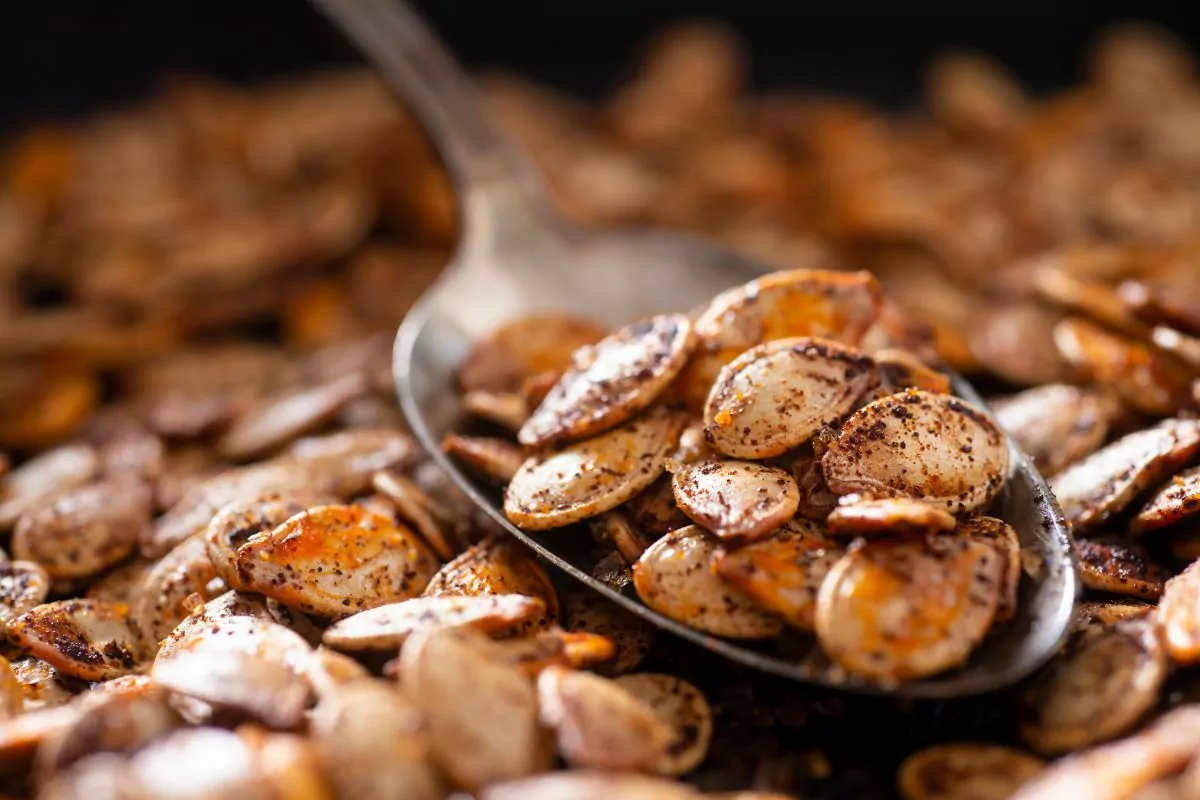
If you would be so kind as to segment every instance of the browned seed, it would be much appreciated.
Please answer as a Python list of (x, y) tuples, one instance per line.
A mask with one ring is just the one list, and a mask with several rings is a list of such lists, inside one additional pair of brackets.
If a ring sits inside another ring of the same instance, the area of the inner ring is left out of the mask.
[(673, 730), (650, 706), (612, 680), (586, 672), (552, 666), (542, 671), (537, 678), (538, 705), (541, 722), (556, 733), (559, 752), (570, 765), (577, 767), (635, 771), (652, 769), (666, 754), (673, 737)]
[(996, 518), (982, 515), (961, 521), (956, 530), (957, 536), (986, 544), (994, 548), (1003, 561), (1003, 574), (1000, 597), (995, 620), (1002, 623), (1015, 617), (1018, 605), (1018, 595), (1023, 569), (1021, 544), (1015, 529), (1005, 521)]
[(317, 428), (334, 417), (351, 402), (366, 394), (368, 387), (364, 377), (358, 373), (351, 373), (311, 387), (291, 388), (277, 394), (263, 398), (239, 417), (217, 443), (217, 448), (223, 456), (236, 460), (245, 459), (275, 450), (297, 437)]
[(434, 759), (455, 783), (474, 791), (486, 785), (539, 772), (549, 767), (551, 755), (538, 722), (537, 696), (532, 685), (520, 668), (509, 660), (504, 649), (476, 630), (460, 628), (419, 632), (408, 639), (401, 653), (401, 686), (406, 696), (424, 717)]
[(691, 321), (684, 315), (669, 314), (656, 316), (624, 327), (594, 345), (583, 347), (572, 356), (571, 365), (520, 429), (518, 439), (524, 446), (540, 446), (588, 438), (623, 423), (653, 403), (683, 367), (695, 343)]
[(90, 586), (84, 596), (89, 599), (112, 603), (124, 603), (132, 606), (136, 591), (142, 586), (146, 576), (154, 563), (138, 559), (116, 568), (108, 573)]
[(823, 427), (837, 420), (853, 410), (856, 399), (876, 380), (874, 361), (858, 351), (835, 342), (808, 338), (797, 338), (771, 341), (748, 350), (723, 368), (713, 386), (704, 409), (705, 437), (715, 449), (734, 458), (760, 459), (778, 456), (805, 443)]
[(178, 656), (155, 663), (150, 675), (156, 683), (169, 690), (236, 713), (257, 721), (271, 728), (290, 729), (298, 724), (311, 699), (311, 688), (285, 662), (255, 654), (206, 650), (183, 651)]
[(564, 626), (569, 633), (600, 635), (610, 642), (613, 652), (605, 661), (602, 671), (612, 674), (626, 673), (638, 667), (649, 654), (655, 638), (655, 629), (645, 620), (590, 591), (577, 590), (566, 594), (563, 604)]
[(355, 505), (330, 505), (311, 508), (286, 521), (273, 531), (252, 538), (237, 550), (236, 565), (245, 586), (279, 602), (320, 616), (338, 618), (369, 608), (419, 595), (437, 570), (438, 561), (425, 543), (406, 527), (388, 517)]
[(1162, 594), (1165, 575), (1162, 567), (1155, 563), (1147, 550), (1137, 542), (1123, 541), (1118, 537), (1080, 538), (1076, 537), (1075, 542), (1080, 564), (1082, 581), (1086, 588), (1147, 599), (1155, 599)]
[(888, 348), (874, 352), (871, 356), (875, 363), (883, 389), (889, 395), (909, 388), (947, 394), (951, 392), (950, 379), (944, 374), (928, 366), (912, 353), (906, 350)]
[(799, 503), (799, 494), (794, 478), (783, 470), (751, 462), (713, 460), (697, 462), (678, 468), (673, 477), (673, 488), (677, 504), (694, 522), (723, 538), (753, 540), (763, 537), (783, 524), (795, 514)]
[(989, 402), (997, 422), (1032, 459), (1043, 475), (1052, 476), (1098, 449), (1105, 442), (1115, 411), (1115, 405), (1094, 392), (1062, 384), (1049, 384), (1024, 391), (1019, 394)]
[(1035, 777), (1045, 766), (1045, 761), (1003, 745), (969, 742), (933, 746), (912, 754), (901, 764), (897, 776), (897, 785), (904, 800), (1006, 800), (1023, 785)]
[(539, 599), (514, 594), (496, 595), (421, 597), (365, 610), (335, 623), (326, 630), (322, 638), (325, 644), (342, 650), (357, 651), (397, 651), (407, 638), (418, 631), (452, 627), (470, 626), (489, 634), (503, 633), (531, 619), (545, 616), (545, 604)]
[(620, 427), (556, 452), (531, 457), (523, 464), (505, 490), (504, 513), (515, 525), (534, 530), (561, 527), (608, 511), (625, 502), (650, 485), (665, 469), (667, 455), (674, 448), (684, 422), (683, 416), (658, 406)]
[(874, 499), (849, 495), (827, 516), (826, 525), (831, 533), (844, 536), (917, 535), (946, 532), (954, 529), (957, 523), (954, 517), (943, 508), (914, 498), (898, 497)]
[(851, 672), (886, 684), (934, 674), (964, 663), (991, 626), (999, 601), (1004, 562), (991, 546), (945, 534), (921, 540), (868, 539), (841, 558), (824, 581), (817, 600), (816, 631), (821, 646), (827, 655)]
[(146, 653), (156, 653), (160, 642), (172, 632), (189, 614), (188, 599), (195, 594), (204, 602), (224, 592), (224, 586), (212, 585), (216, 574), (203, 537), (193, 536), (169, 552), (150, 569), (129, 605), (131, 622)]
[(1166, 649), (1172, 660), (1181, 664), (1191, 664), (1200, 659), (1200, 560), (1189, 565), (1183, 572), (1167, 581), (1156, 615)]
[(451, 561), (443, 565), (429, 582), (424, 593), (428, 597), (518, 594), (539, 599), (545, 605), (545, 615), (530, 620), (525, 629), (543, 628), (559, 619), (559, 602), (553, 583), (539, 562), (524, 547), (510, 539), (489, 537), (473, 546)]
[(1200, 421), (1188, 419), (1168, 419), (1152, 427), (1126, 435), (1068, 468), (1053, 479), (1051, 486), (1067, 520), (1081, 532), (1124, 510), (1138, 494), (1163, 480), (1181, 467), (1200, 449)]
[[(442, 560), (451, 560), (457, 551), (447, 538), (442, 525), (434, 516), (438, 505), (427, 493), (411, 480), (394, 470), (376, 472), (372, 479), (373, 488), (393, 502), (399, 515), (411, 525), (425, 540)], [(443, 510), (442, 515), (447, 516)]]
[(828, 537), (823, 527), (814, 522), (795, 520), (763, 540), (741, 547), (718, 550), (714, 555), (712, 567), (715, 574), (743, 592), (761, 607), (777, 614), (789, 624), (807, 630), (814, 629), (817, 594), (825, 578), (844, 552), (840, 543)]
[(527, 378), (550, 371), (558, 373), (568, 368), (573, 354), (578, 348), (595, 343), (607, 334), (603, 327), (587, 320), (562, 314), (548, 313), (528, 315), (506, 323), (483, 340), (475, 343), (459, 368), (458, 379), (460, 387), (465, 391), (477, 390), (507, 392), (517, 392)]
[(486, 421), (494, 423), (514, 433), (522, 428), (530, 414), (530, 408), (522, 395), (517, 393), (493, 392), (476, 390), (467, 392), (461, 397), (464, 411)]
[(657, 538), (671, 531), (690, 524), (690, 519), (679, 508), (675, 500), (673, 488), (673, 478), (669, 475), (664, 475), (628, 502), (627, 507), (631, 523), (651, 537)]
[(44, 602), (49, 592), (50, 578), (40, 566), (32, 562), (16, 561), (7, 561), (0, 564), (0, 629), (21, 615)]
[(718, 546), (718, 539), (697, 526), (690, 526), (671, 533), (654, 543), (634, 566), (634, 586), (641, 600), (658, 612), (689, 626), (715, 635), (741, 639), (769, 638), (780, 631), (782, 623), (778, 617), (765, 611), (738, 588), (717, 578), (709, 568)]
[(673, 730), (673, 738), (667, 746), (665, 755), (651, 767), (654, 772), (665, 775), (683, 775), (696, 769), (706, 758), (713, 731), (713, 712), (703, 693), (693, 685), (675, 676), (655, 673), (636, 673), (622, 676), (616, 679), (617, 685), (631, 693), (655, 711)]
[(49, 663), (64, 674), (88, 680), (105, 680), (126, 674), (136, 669), (138, 648), (136, 636), (129, 623), (128, 615), (124, 607), (83, 599), (55, 601), (38, 606), (9, 622), (9, 633), (22, 648)]
[(14, 557), (38, 563), (52, 579), (71, 579), (94, 575), (118, 563), (131, 554), (150, 523), (152, 497), (148, 486), (136, 479), (117, 479), (93, 484), (60, 494), (47, 504), (23, 515), (14, 528), (11, 547)]
[(628, 564), (634, 564), (648, 546), (652, 543), (651, 539), (635, 528), (627, 516), (619, 511), (610, 511), (590, 520), (589, 525), (598, 540), (607, 540), (614, 546), (622, 559)]
[(1075, 616), (1075, 629), (1081, 629), (1092, 625), (1109, 626), (1122, 620), (1145, 618), (1155, 610), (1155, 606), (1143, 602), (1120, 600), (1104, 600), (1102, 601), (1086, 601), (1081, 603), (1076, 607)]
[(94, 448), (85, 444), (71, 444), (50, 450), (35, 457), (15, 468), (4, 477), (5, 492), (0, 504), (0, 530), (6, 530), (12, 527), (23, 514), (37, 508), (58, 494), (83, 486), (95, 476), (100, 466), (98, 454)]
[(1178, 474), (1154, 492), (1130, 521), (1130, 530), (1137, 535), (1172, 525), (1200, 513), (1200, 467), (1194, 467)]
[(1093, 626), (1078, 632), (1025, 696), (1021, 737), (1040, 753), (1057, 754), (1085, 747), (1118, 735), (1128, 730), (1155, 704), (1167, 671), (1166, 655), (1152, 624), (1147, 620), (1119, 621), (1109, 626)]
[(514, 479), (522, 465), (526, 460), (526, 455), (519, 447), (506, 440), (490, 437), (463, 436), (456, 434), (449, 434), (444, 438), (441, 446), (443, 451), (485, 475), (501, 482), (508, 482)]

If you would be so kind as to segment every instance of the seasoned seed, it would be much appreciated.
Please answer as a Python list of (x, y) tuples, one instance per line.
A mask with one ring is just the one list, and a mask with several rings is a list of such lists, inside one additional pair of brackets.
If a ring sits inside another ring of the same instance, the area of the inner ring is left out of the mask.
[(1200, 449), (1200, 421), (1188, 419), (1168, 419), (1152, 427), (1126, 435), (1058, 474), (1050, 484), (1067, 520), (1080, 532), (1124, 510), (1139, 493), (1163, 480), (1181, 467)]
[(522, 394), (515, 393), (480, 391), (467, 391), (462, 398), (463, 410), (479, 418), (498, 425), (514, 433), (521, 429), (530, 416), (530, 408)]
[(460, 628), (418, 632), (406, 642), (400, 656), (403, 693), (422, 714), (429, 734), (432, 754), (442, 769), (458, 785), (473, 791), (500, 781), (522, 777), (548, 768), (552, 756), (538, 723), (537, 697), (532, 684), (522, 671), (508, 659), (505, 650), (478, 631)]
[(954, 517), (943, 508), (913, 498), (897, 497), (874, 499), (849, 495), (827, 516), (826, 525), (831, 533), (846, 536), (869, 536), (890, 535), (907, 536), (942, 533), (953, 530), (957, 523)]
[(526, 460), (526, 455), (520, 448), (506, 440), (490, 437), (463, 436), (455, 434), (449, 434), (444, 438), (441, 446), (444, 452), (489, 477), (502, 482), (512, 481)]
[(665, 755), (651, 767), (654, 772), (670, 776), (683, 775), (696, 769), (706, 758), (713, 733), (713, 712), (702, 692), (690, 683), (674, 676), (655, 673), (639, 673), (622, 676), (616, 680), (617, 685), (631, 693), (655, 711), (673, 730), (673, 738), (667, 746)]
[(944, 374), (928, 366), (909, 351), (889, 348), (877, 351), (871, 354), (876, 366), (883, 389), (888, 395), (907, 389), (917, 389), (937, 393), (949, 394), (951, 390), (950, 379)]
[(834, 422), (853, 410), (856, 400), (876, 379), (874, 362), (867, 356), (833, 341), (805, 338), (792, 338), (768, 342), (746, 351), (722, 369), (714, 384), (704, 408), (705, 436), (714, 449), (735, 458), (759, 459), (778, 456), (808, 441), (823, 427)]
[(602, 636), (611, 643), (614, 652), (604, 665), (603, 671), (613, 674), (621, 674), (633, 670), (644, 661), (654, 643), (655, 628), (640, 617), (610, 602), (590, 591), (577, 590), (566, 594), (563, 604), (564, 626), (568, 632), (587, 633)]
[(594, 345), (583, 347), (572, 356), (571, 365), (520, 429), (518, 439), (522, 445), (538, 447), (589, 438), (623, 423), (653, 403), (682, 369), (695, 343), (691, 322), (686, 316), (674, 314), (656, 316), (622, 328)]
[(615, 547), (617, 552), (627, 565), (635, 563), (652, 541), (633, 526), (628, 517), (619, 511), (610, 511), (590, 520), (589, 525), (598, 541), (607, 540)]
[(6, 530), (12, 527), (22, 515), (37, 508), (58, 494), (83, 486), (95, 476), (100, 466), (99, 457), (95, 449), (87, 444), (73, 444), (62, 446), (39, 455), (22, 464), (4, 477), (4, 496), (0, 503), (0, 530)]
[(372, 479), (372, 487), (393, 502), (397, 511), (424, 539), (442, 560), (451, 560), (457, 551), (447, 539), (442, 526), (435, 517), (437, 503), (413, 481), (393, 470), (376, 472)]
[(541, 722), (556, 733), (560, 755), (572, 766), (613, 770), (650, 770), (664, 758), (674, 732), (652, 707), (613, 681), (590, 673), (552, 666), (542, 671), (537, 678), (538, 707)]
[(300, 722), (311, 698), (311, 689), (307, 682), (298, 678), (298, 674), (283, 661), (245, 652), (212, 650), (192, 650), (183, 652), (173, 658), (156, 662), (151, 672), (154, 682), (168, 690), (208, 703), (219, 709), (228, 709), (275, 729), (292, 729)]
[(50, 578), (40, 566), (32, 562), (16, 561), (7, 561), (0, 564), (0, 629), (9, 624), (16, 618), (44, 602), (49, 592)]
[(993, 548), (981, 543), (949, 536), (938, 536), (920, 540), (868, 540), (851, 550), (832, 568), (817, 597), (816, 634), (824, 652), (851, 672), (886, 684), (931, 675), (963, 664), (990, 627), (998, 606), (1003, 576), (1003, 561)]
[(744, 461), (711, 460), (698, 462), (679, 468), (673, 475), (673, 489), (677, 504), (694, 522), (721, 537), (749, 540), (756, 540), (770, 533), (793, 517), (799, 505), (799, 492), (794, 478), (784, 470)]
[(650, 485), (665, 469), (666, 457), (675, 445), (684, 421), (682, 415), (657, 407), (615, 429), (589, 440), (568, 446), (564, 450), (531, 457), (523, 464), (506, 489), (504, 500), (504, 512), (515, 525), (533, 530), (561, 527), (608, 511), (625, 502)]
[(605, 664), (613, 659), (617, 651), (612, 640), (600, 635), (584, 632), (568, 632), (558, 628), (553, 628), (517, 638), (509, 637), (498, 641), (511, 661), (532, 679), (545, 669), (554, 666), (578, 669)]
[(356, 505), (316, 506), (287, 520), (275, 530), (250, 539), (237, 550), (236, 564), (244, 586), (289, 606), (324, 617), (341, 618), (361, 610), (420, 595), (438, 569), (437, 559), (421, 539), (395, 520)]
[(423, 594), (428, 597), (496, 595), (517, 594), (541, 600), (546, 608), (544, 614), (533, 618), (524, 626), (524, 630), (542, 628), (556, 621), (559, 613), (558, 597), (553, 584), (541, 565), (525, 548), (508, 538), (498, 539), (489, 537), (470, 548), (455, 559), (442, 566), (430, 581)]
[(1023, 785), (1035, 777), (1046, 765), (1041, 759), (1002, 745), (979, 743), (955, 743), (929, 747), (908, 757), (900, 767), (897, 776), (897, 785), (904, 800), (1007, 800)]
[(1096, 590), (1149, 599), (1157, 599), (1163, 592), (1164, 571), (1152, 558), (1147, 550), (1138, 543), (1122, 541), (1115, 537), (1105, 537), (1084, 539), (1076, 537), (1075, 543), (1080, 563), (1082, 581), (1085, 587)]
[(531, 619), (545, 616), (545, 604), (539, 599), (513, 594), (500, 595), (419, 597), (366, 610), (335, 623), (324, 632), (323, 642), (331, 647), (352, 651), (397, 651), (407, 638), (418, 631), (452, 627), (470, 626), (489, 634), (502, 633)]
[(679, 509), (674, 496), (672, 475), (664, 475), (628, 502), (627, 507), (632, 524), (653, 538), (657, 538), (671, 531), (691, 524), (690, 519)]
[(1146, 603), (1117, 600), (1105, 600), (1103, 601), (1086, 601), (1077, 605), (1075, 613), (1075, 629), (1082, 629), (1091, 625), (1109, 626), (1122, 620), (1145, 618), (1155, 611), (1155, 606)]
[(1133, 517), (1130, 522), (1131, 533), (1140, 534), (1172, 525), (1200, 513), (1200, 467), (1193, 467), (1173, 477), (1164, 485), (1151, 495), (1144, 505)]
[(190, 614), (189, 599), (195, 594), (204, 602), (224, 592), (224, 587), (211, 585), (216, 573), (203, 539), (196, 535), (175, 548), (156, 563), (149, 571), (130, 604), (130, 619), (145, 653), (156, 653), (160, 643)]
[(1005, 437), (987, 413), (953, 396), (911, 390), (872, 403), (857, 411), (847, 420), (821, 460), (822, 471), (830, 489), (839, 494), (858, 493), (919, 498), (958, 514), (983, 508), (1005, 486), (1009, 471), (1009, 452)]
[(780, 631), (782, 623), (779, 618), (762, 610), (742, 591), (716, 577), (709, 568), (718, 546), (718, 539), (697, 526), (690, 526), (671, 533), (654, 543), (634, 566), (634, 586), (641, 600), (655, 610), (688, 626), (716, 635), (739, 639), (769, 638)]
[(1183, 572), (1167, 581), (1156, 615), (1166, 649), (1172, 660), (1180, 664), (1192, 664), (1200, 659), (1200, 560), (1189, 565)]
[(88, 680), (105, 680), (126, 674), (136, 669), (138, 648), (136, 637), (129, 623), (128, 615), (124, 607), (88, 600), (74, 599), (53, 602), (37, 606), (9, 623), (9, 633), (22, 648), (47, 662), (64, 674)]
[(805, 630), (812, 630), (815, 625), (816, 599), (823, 581), (844, 552), (840, 543), (828, 537), (824, 528), (816, 523), (795, 519), (765, 539), (736, 549), (720, 549), (714, 554), (712, 569), (717, 576), (743, 592), (761, 607), (778, 615), (789, 624)]
[(982, 515), (964, 520), (957, 527), (955, 535), (962, 538), (980, 542), (992, 546), (1003, 561), (1002, 579), (999, 603), (996, 613), (996, 621), (1001, 622), (1012, 619), (1016, 615), (1018, 600), (1018, 593), (1023, 569), (1021, 545), (1015, 529), (1007, 523), (997, 518)]
[(53, 579), (73, 579), (94, 575), (120, 562), (132, 553), (150, 523), (152, 497), (149, 488), (139, 480), (118, 479), (94, 484), (60, 494), (51, 502), (23, 515), (14, 528), (11, 547), (15, 558), (38, 563)]
[(607, 333), (603, 327), (590, 321), (562, 314), (546, 313), (528, 315), (507, 323), (484, 339), (475, 343), (459, 368), (458, 383), (464, 391), (478, 390), (500, 392), (514, 392), (519, 390), (526, 379), (548, 371), (560, 372), (567, 369), (576, 349), (600, 341)]
[(1116, 413), (1116, 403), (1096, 393), (1063, 384), (1049, 384), (1024, 391), (1015, 395), (989, 402), (997, 422), (1031, 458), (1044, 476), (1052, 476), (1095, 451), (1104, 443)]
[(1116, 736), (1131, 728), (1156, 702), (1167, 671), (1166, 655), (1152, 624), (1145, 620), (1120, 621), (1110, 626), (1091, 627), (1079, 632), (1055, 658), (1048, 669), (1026, 694), (1023, 707), (1025, 716), (1021, 726), (1021, 737), (1040, 753), (1056, 754), (1078, 749)]

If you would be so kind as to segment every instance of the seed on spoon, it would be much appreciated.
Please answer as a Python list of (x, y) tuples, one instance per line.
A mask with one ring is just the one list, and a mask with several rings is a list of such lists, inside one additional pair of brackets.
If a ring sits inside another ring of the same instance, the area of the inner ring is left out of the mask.
[(415, 631), (451, 627), (470, 626), (489, 634), (501, 633), (531, 619), (544, 616), (546, 606), (541, 600), (521, 595), (498, 595), (421, 597), (368, 609), (336, 622), (325, 631), (322, 639), (327, 646), (350, 651), (396, 651)]
[(1165, 479), (1189, 461), (1200, 448), (1200, 421), (1189, 419), (1168, 419), (1152, 427), (1126, 435), (1068, 468), (1053, 479), (1051, 486), (1065, 516), (1077, 531), (1082, 531), (1124, 510), (1138, 494)]
[(589, 524), (596, 537), (611, 542), (623, 560), (628, 564), (634, 564), (652, 541), (633, 526), (628, 517), (619, 511), (610, 511), (590, 520)]
[(690, 518), (679, 508), (674, 495), (672, 475), (664, 475), (629, 501), (626, 506), (633, 524), (650, 536), (657, 538), (671, 531), (691, 524)]
[(714, 554), (712, 569), (717, 576), (743, 592), (761, 607), (777, 614), (786, 622), (801, 629), (812, 630), (815, 625), (816, 598), (825, 578), (844, 553), (840, 543), (830, 538), (819, 524), (795, 519), (766, 538), (736, 549), (721, 548)]
[(518, 432), (518, 441), (525, 446), (539, 446), (588, 438), (623, 423), (650, 405), (682, 369), (695, 343), (691, 321), (684, 315), (661, 315), (626, 326), (594, 345), (580, 348), (572, 357), (571, 365)]
[(456, 549), (448, 540), (443, 530), (444, 525), (438, 518), (445, 520), (450, 514), (443, 509), (438, 511), (438, 504), (415, 482), (395, 470), (383, 470), (372, 476), (372, 488), (392, 502), (401, 518), (409, 523), (441, 559), (449, 561), (456, 553)]
[(874, 536), (887, 535), (908, 536), (946, 532), (954, 529), (957, 523), (956, 519), (943, 508), (923, 501), (905, 497), (873, 498), (861, 499), (848, 495), (828, 516), (825, 523), (831, 533), (844, 536)]
[(1021, 545), (1017, 534), (1011, 525), (997, 518), (982, 515), (963, 520), (957, 527), (955, 535), (962, 538), (981, 542), (992, 546), (1003, 560), (1003, 569), (999, 603), (996, 614), (996, 620), (1001, 622), (1012, 619), (1016, 614), (1018, 602), (1018, 592), (1023, 568), (1021, 553)]
[(910, 391), (878, 400), (856, 411), (845, 423), (820, 462), (829, 488), (840, 494), (857, 493), (918, 498), (957, 514), (973, 511), (986, 505), (1003, 487), (1009, 474), (1009, 451), (1004, 435), (988, 414), (956, 397), (920, 391)]
[(651, 766), (651, 770), (661, 775), (674, 776), (686, 774), (697, 768), (706, 759), (713, 732), (713, 712), (703, 693), (692, 684), (674, 676), (656, 673), (636, 673), (616, 678), (616, 684), (639, 699), (657, 713), (672, 728), (673, 736), (663, 756)]
[(1130, 523), (1131, 532), (1139, 534), (1169, 526), (1200, 513), (1200, 467), (1194, 467), (1178, 474), (1152, 494), (1143, 507), (1135, 514)]
[(869, 357), (836, 342), (809, 338), (791, 338), (767, 342), (743, 353), (722, 369), (713, 386), (704, 408), (705, 436), (715, 449), (734, 458), (760, 459), (778, 456), (806, 442), (821, 428), (837, 420), (852, 410), (856, 400), (875, 379), (875, 365)]
[(718, 539), (697, 526), (690, 526), (669, 534), (653, 544), (633, 567), (634, 585), (639, 596), (647, 605), (666, 616), (694, 628), (719, 636), (740, 639), (770, 638), (782, 629), (781, 619), (761, 609), (739, 589), (715, 576), (709, 567), (718, 546)]
[(520, 430), (529, 417), (529, 408), (523, 396), (515, 393), (493, 392), (476, 390), (464, 393), (462, 400), (463, 409), (468, 413), (514, 432)]
[(964, 663), (990, 627), (998, 607), (1004, 562), (993, 548), (981, 543), (949, 536), (936, 536), (921, 540), (867, 540), (852, 549), (832, 568), (817, 598), (816, 633), (825, 653), (851, 672), (886, 684), (931, 675)]
[(176, 547), (162, 558), (150, 569), (130, 605), (130, 620), (148, 654), (156, 652), (162, 639), (169, 635), (191, 612), (186, 606), (189, 597), (196, 595), (205, 602), (224, 590), (208, 588), (216, 575), (213, 563), (209, 556), (205, 540), (199, 536), (193, 536)]
[(464, 463), (486, 476), (506, 483), (512, 481), (522, 465), (526, 460), (526, 456), (521, 449), (509, 441), (491, 437), (479, 437), (448, 434), (443, 440), (441, 447), (443, 452)]
[(1095, 590), (1150, 599), (1158, 598), (1163, 592), (1164, 571), (1151, 557), (1144, 547), (1135, 542), (1124, 542), (1111, 538), (1076, 538), (1075, 543), (1080, 562), (1082, 581), (1085, 587)]
[(568, 632), (556, 627), (526, 636), (500, 639), (496, 642), (504, 649), (509, 660), (516, 665), (529, 677), (535, 678), (544, 670), (552, 666), (580, 669), (605, 664), (613, 659), (616, 649), (613, 642), (598, 634), (582, 632)]
[(1063, 649), (1026, 695), (1021, 733), (1023, 739), (1039, 752), (1050, 755), (1071, 751), (1114, 737), (1128, 730), (1155, 705), (1167, 671), (1166, 655), (1152, 624), (1147, 620), (1132, 620), (1083, 630)]
[(673, 476), (674, 495), (680, 509), (696, 523), (723, 538), (758, 539), (774, 530), (793, 517), (799, 505), (799, 492), (794, 478), (783, 470), (751, 462), (741, 461), (709, 460), (691, 464), (678, 469)]
[(557, 313), (543, 313), (524, 316), (506, 323), (486, 338), (474, 344), (458, 370), (458, 383), (464, 391), (478, 390), (498, 392), (516, 392), (527, 378), (548, 371), (561, 371), (569, 366), (573, 353), (580, 347), (597, 342), (607, 334), (604, 328), (588, 320)]
[(610, 510), (625, 502), (650, 485), (665, 469), (667, 455), (674, 446), (683, 424), (682, 415), (657, 407), (615, 429), (549, 454), (533, 456), (523, 464), (505, 490), (504, 513), (516, 525), (533, 531), (565, 526)]
[(894, 349), (888, 348), (871, 353), (875, 363), (883, 386), (890, 390), (889, 394), (911, 388), (946, 394), (951, 392), (950, 379), (944, 374), (928, 366), (907, 350)]

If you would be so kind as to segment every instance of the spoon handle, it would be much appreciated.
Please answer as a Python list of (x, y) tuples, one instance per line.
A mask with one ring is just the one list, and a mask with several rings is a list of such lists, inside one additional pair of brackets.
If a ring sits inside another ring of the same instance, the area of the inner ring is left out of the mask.
[(468, 196), (501, 184), (513, 187), (527, 197), (539, 197), (538, 183), (525, 159), (509, 144), (505, 136), (486, 118), (474, 86), (417, 13), (404, 0), (310, 0), (373, 64), (392, 89), (404, 97), (424, 125), (448, 165), (461, 193)]

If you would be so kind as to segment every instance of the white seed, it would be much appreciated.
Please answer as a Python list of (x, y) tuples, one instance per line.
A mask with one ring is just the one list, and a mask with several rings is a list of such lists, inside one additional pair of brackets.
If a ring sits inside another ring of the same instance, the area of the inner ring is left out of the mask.
[(1099, 395), (1074, 386), (1059, 384), (1050, 384), (1030, 389), (1015, 395), (988, 402), (997, 422), (1031, 458), (1043, 475), (1051, 476), (1098, 449), (1107, 437), (1116, 406), (1114, 402), (1107, 402)]
[(831, 533), (846, 536), (877, 536), (882, 535), (909, 536), (942, 533), (953, 530), (957, 523), (956, 518), (943, 508), (924, 501), (906, 497), (872, 498), (861, 499), (853, 494), (842, 499), (841, 503), (827, 516), (826, 525)]
[(1162, 632), (1163, 642), (1172, 660), (1180, 664), (1192, 664), (1200, 660), (1200, 560), (1188, 566), (1184, 571), (1167, 582), (1156, 612), (1157, 620)]
[(713, 731), (713, 715), (711, 707), (702, 692), (690, 683), (674, 676), (655, 673), (637, 673), (616, 678), (617, 685), (634, 695), (660, 715), (670, 726), (674, 734), (663, 757), (652, 766), (653, 771), (668, 776), (682, 775), (692, 771), (702, 763), (707, 755)]
[(541, 600), (520, 595), (501, 595), (419, 597), (366, 610), (333, 624), (323, 635), (324, 644), (340, 649), (354, 651), (374, 650), (397, 651), (407, 638), (418, 631), (450, 627), (470, 626), (489, 634), (502, 633), (522, 623), (545, 615), (545, 605)]
[(1200, 512), (1200, 467), (1194, 467), (1174, 476), (1170, 480), (1151, 495), (1144, 505), (1132, 518), (1130, 524), (1131, 533), (1139, 534), (1173, 525)]

